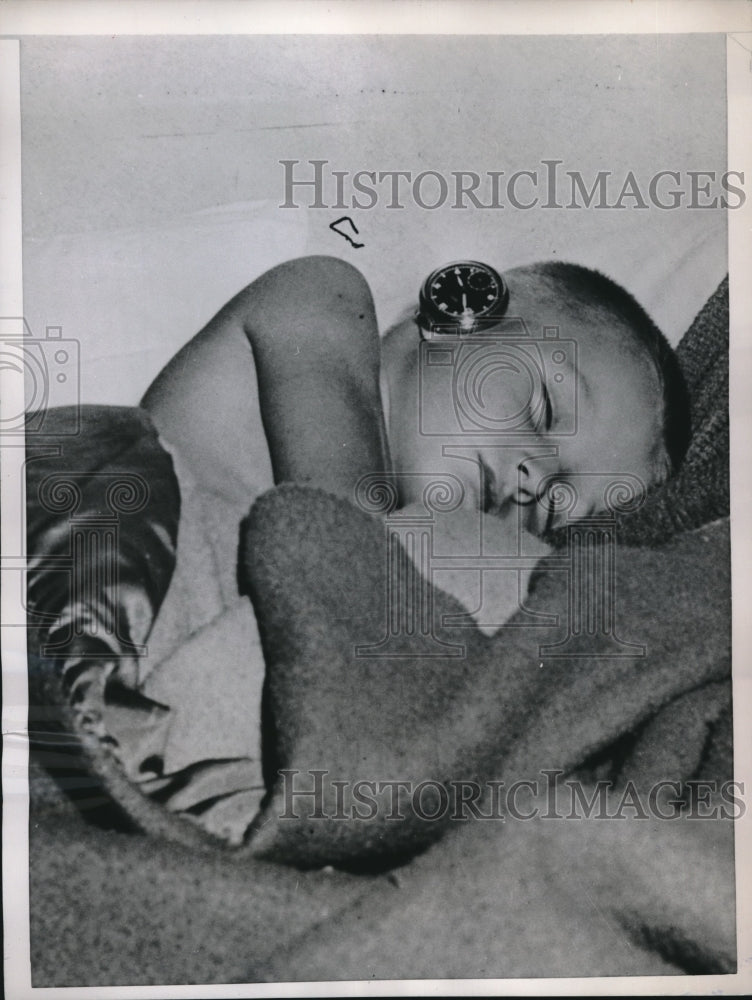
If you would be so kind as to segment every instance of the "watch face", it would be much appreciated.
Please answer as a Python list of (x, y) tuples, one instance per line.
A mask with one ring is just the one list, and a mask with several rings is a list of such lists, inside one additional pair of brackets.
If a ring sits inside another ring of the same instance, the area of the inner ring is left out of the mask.
[(503, 309), (506, 290), (501, 278), (492, 268), (478, 262), (465, 261), (444, 266), (430, 275), (423, 288), (422, 294), (424, 309), (427, 305), (432, 320), (437, 323), (457, 324), (460, 328), (472, 329), (478, 320), (490, 314), (500, 315)]

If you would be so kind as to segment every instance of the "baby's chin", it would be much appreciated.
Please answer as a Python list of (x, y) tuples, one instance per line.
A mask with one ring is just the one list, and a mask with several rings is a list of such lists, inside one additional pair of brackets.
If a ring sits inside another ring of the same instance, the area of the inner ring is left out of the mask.
[[(520, 520), (514, 510), (505, 517), (484, 513), (468, 505), (447, 513), (435, 513), (427, 518), (424, 503), (417, 502), (408, 505), (390, 517), (421, 518), (431, 527), (431, 558), (428, 569), (419, 562), (420, 556), (412, 557), (420, 572), (434, 585), (454, 597), (461, 603), (483, 633), (492, 637), (517, 611), (528, 590), (530, 579), (538, 560), (554, 551), (545, 541), (521, 527)], [(482, 570), (477, 568), (477, 558), (481, 553), (490, 565)], [(466, 568), (470, 559), (476, 562), (475, 568)]]

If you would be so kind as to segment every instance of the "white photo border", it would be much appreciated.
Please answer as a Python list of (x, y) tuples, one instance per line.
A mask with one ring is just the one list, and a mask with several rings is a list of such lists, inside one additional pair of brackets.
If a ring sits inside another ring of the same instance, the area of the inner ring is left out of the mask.
[[(556, 3), (482, 0), (475, 3), (372, 0), (368, 2), (297, 0), (277, 2), (99, 2), (95, 0), (11, 0), (0, 5), (0, 123), (4, 140), (0, 148), (0, 247), (0, 316), (22, 316), (20, 120), (18, 37), (32, 35), (287, 33), (292, 22), (296, 34), (401, 33), (450, 34), (559, 34), (721, 32), (727, 35), (729, 166), (752, 175), (752, 91), (752, 9), (746, 2), (659, 2), (655, 0)], [(736, 975), (619, 978), (361, 982), (93, 988), (59, 989), (31, 987), (29, 950), (27, 741), (26, 732), (25, 630), (3, 627), (3, 794), (3, 868), (6, 995), (10, 998), (75, 998), (441, 995), (619, 995), (743, 993), (752, 992), (752, 811), (736, 822), (738, 970)], [(735, 779), (752, 788), (752, 665), (752, 617), (745, 610), (752, 594), (752, 532), (745, 514), (752, 496), (752, 474), (747, 445), (752, 429), (752, 246), (752, 198), (740, 210), (728, 213), (731, 321), (730, 364), (733, 615), (733, 650)], [(2, 553), (23, 557), (23, 516), (19, 486), (24, 450), (2, 441)], [(23, 394), (23, 381), (3, 370), (2, 405), (14, 413)], [(3, 623), (13, 622), (24, 610), (14, 605), (14, 588), (2, 588)]]

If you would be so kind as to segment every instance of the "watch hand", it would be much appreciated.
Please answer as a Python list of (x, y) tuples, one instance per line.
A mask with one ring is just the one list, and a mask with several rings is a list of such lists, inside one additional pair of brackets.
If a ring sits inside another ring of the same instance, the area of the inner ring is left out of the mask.
[(467, 297), (465, 293), (463, 291), (462, 296), (462, 302), (463, 310), (467, 312)]

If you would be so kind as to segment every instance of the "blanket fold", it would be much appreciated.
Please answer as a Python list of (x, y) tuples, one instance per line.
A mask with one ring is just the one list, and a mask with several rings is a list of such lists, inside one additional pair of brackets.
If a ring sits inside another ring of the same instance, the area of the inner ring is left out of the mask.
[[(728, 526), (725, 520), (677, 537), (663, 549), (619, 549), (613, 592), (620, 631), (644, 644), (644, 656), (613, 656), (611, 634), (582, 634), (560, 658), (547, 653), (567, 634), (570, 582), (562, 571), (539, 575), (525, 607), (557, 618), (559, 625), (518, 628), (514, 619), (491, 639), (476, 630), (442, 626), (441, 620), (461, 613), (457, 600), (433, 588), (435, 636), (447, 649), (461, 641), (465, 656), (426, 655), (426, 636), (400, 635), (397, 655), (363, 656), (363, 648), (376, 647), (390, 623), (383, 525), (343, 501), (305, 487), (283, 486), (262, 497), (253, 508), (245, 529), (246, 575), (259, 620), (267, 667), (265, 769), (275, 789), (249, 841), (253, 853), (299, 864), (354, 863), (397, 858), (431, 843), (450, 823), (450, 810), (439, 820), (422, 818), (410, 791), (425, 781), (445, 785), (466, 779), (533, 780), (547, 769), (574, 770), (689, 692), (721, 689), (728, 698), (730, 639), (729, 629)], [(682, 728), (664, 749), (663, 763), (675, 758), (669, 777), (690, 779), (705, 748), (706, 728), (700, 723), (693, 730)], [(342, 813), (359, 817), (358, 787), (379, 801), (367, 821), (342, 822)], [(388, 785), (397, 778), (408, 785), (403, 791)], [(404, 819), (394, 819), (395, 797)], [(388, 783), (380, 796), (370, 786)]]

